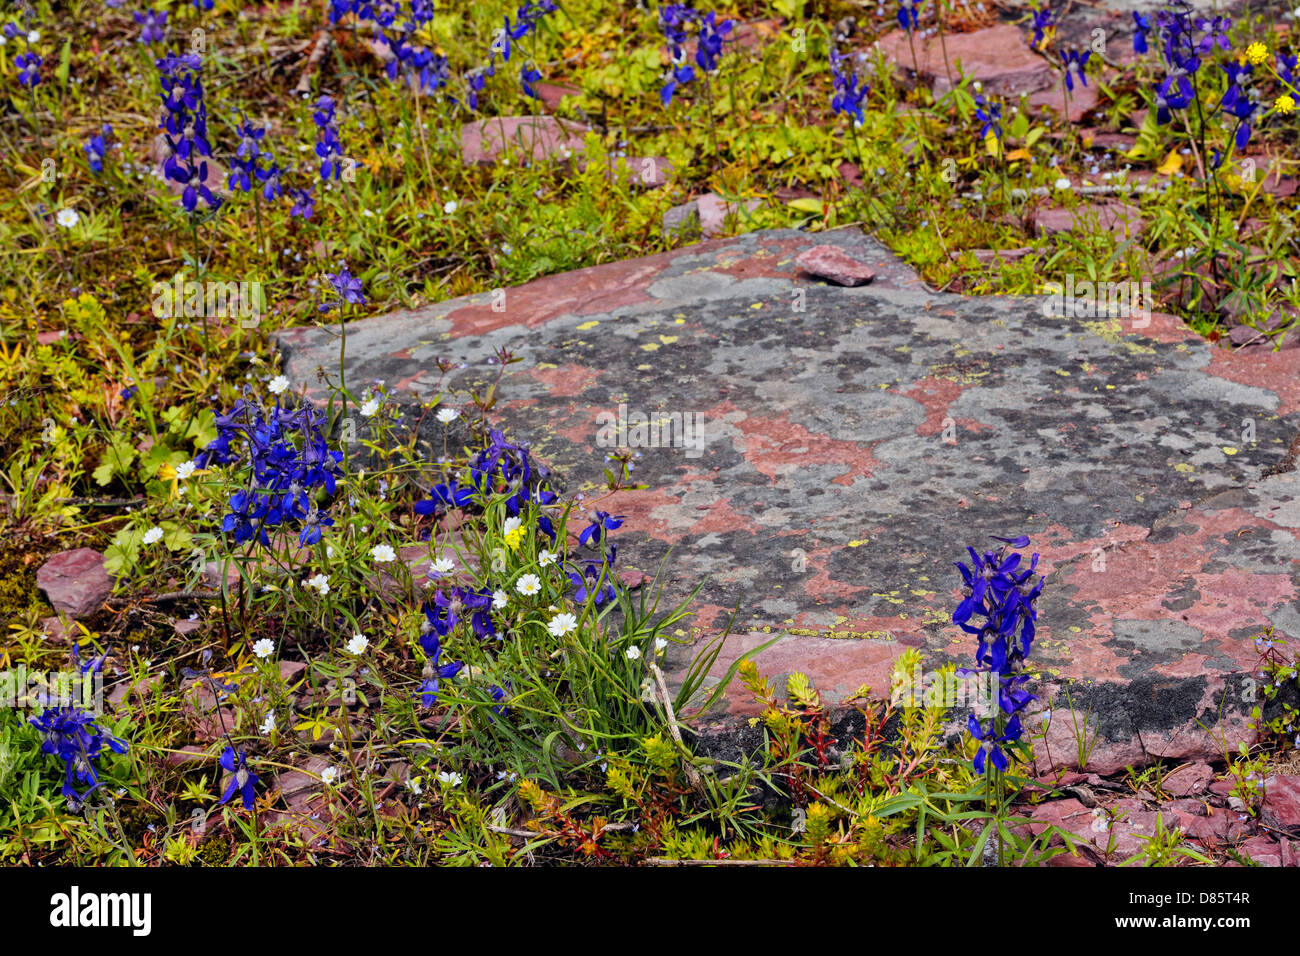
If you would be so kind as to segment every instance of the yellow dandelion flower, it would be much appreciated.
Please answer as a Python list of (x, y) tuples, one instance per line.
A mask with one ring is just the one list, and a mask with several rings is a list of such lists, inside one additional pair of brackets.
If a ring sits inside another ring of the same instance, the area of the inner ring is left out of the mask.
[(1267, 59), (1268, 53), (1268, 49), (1265, 44), (1258, 42), (1253, 42), (1247, 48), (1246, 55), (1250, 63), (1254, 65), (1260, 65)]
[(1274, 110), (1283, 114), (1289, 114), (1295, 111), (1296, 107), (1296, 102), (1289, 94), (1283, 94), (1276, 99), (1274, 105)]

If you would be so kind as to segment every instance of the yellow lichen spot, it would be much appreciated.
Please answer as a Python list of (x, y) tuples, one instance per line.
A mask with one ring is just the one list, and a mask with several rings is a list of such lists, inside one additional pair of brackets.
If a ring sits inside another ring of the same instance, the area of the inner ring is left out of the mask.
[(1182, 473), (1190, 473), (1195, 471), (1194, 466), (1180, 461), (1173, 466), (1175, 471)]
[(637, 366), (637, 370), (642, 371), (650, 371), (654, 369), (654, 366), (649, 364), (641, 364)]
[(651, 351), (655, 351), (660, 347), (658, 343), (645, 343), (640, 346), (642, 350)]
[(760, 310), (764, 307), (764, 303), (755, 303), (750, 306), (751, 310)]
[(598, 320), (592, 320), (576, 326), (576, 329), (580, 331), (585, 331), (594, 328), (600, 324)]
[(1222, 450), (1224, 454), (1229, 456), (1237, 454), (1238, 451), (1239, 450), (1233, 447), (1229, 447), (1225, 446)]
[(538, 362), (534, 367), (539, 370), (543, 370), (554, 369), (558, 367), (558, 366), (552, 363)]
[(851, 548), (856, 548), (866, 544), (869, 542), (869, 539), (862, 539), (860, 540), (856, 539), (848, 542), (847, 546)]
[(659, 337), (661, 343), (665, 345), (670, 345), (675, 343), (679, 340), (677, 336), (667, 336), (661, 334)]
[(1081, 627), (1071, 625), (1068, 629), (1072, 632), (1077, 633), (1081, 633)]
[(675, 324), (680, 325), (685, 324), (685, 318), (676, 318), (674, 321)]
[(1071, 375), (1070, 371), (1060, 369), (1056, 369), (1055, 373), (1061, 376), (1065, 376), (1067, 377)]

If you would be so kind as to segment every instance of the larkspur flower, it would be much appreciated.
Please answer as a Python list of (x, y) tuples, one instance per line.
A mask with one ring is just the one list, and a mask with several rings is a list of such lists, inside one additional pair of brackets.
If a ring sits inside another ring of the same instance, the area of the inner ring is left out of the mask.
[(624, 519), (622, 515), (612, 516), (607, 512), (596, 510), (594, 520), (579, 534), (579, 543), (584, 546), (600, 544), (606, 533), (618, 529), (622, 524)]
[(1033, 7), (1032, 14), (1031, 28), (1033, 32), (1030, 44), (1031, 49), (1039, 51), (1045, 50), (1054, 33), (1055, 18), (1050, 9)]
[[(360, 278), (352, 274), (346, 264), (342, 264), (337, 273), (325, 275), (327, 279), (340, 297), (341, 301), (356, 305), (365, 305), (367, 301)], [(321, 311), (326, 311), (340, 305), (340, 301), (327, 301), (320, 306)]]
[(908, 32), (916, 30), (918, 26), (920, 9), (922, 5), (922, 0), (900, 0), (898, 9), (896, 13), (896, 18), (901, 29)]
[[(424, 707), (429, 708), (436, 704), (440, 686), (440, 681), (450, 679), (456, 675), (463, 668), (463, 662), (440, 663), (443, 650), (440, 639), (436, 631), (432, 630), (421, 636), (420, 642), (427, 655), (427, 659), (422, 675), (422, 682), (417, 693)], [(426, 615), (430, 611), (426, 604)]]
[(305, 401), (292, 411), (280, 407), (279, 400), (269, 409), (247, 397), (237, 401), (229, 412), (216, 418), (218, 437), (200, 454), (203, 464), (239, 465), (250, 477), (228, 500), (228, 512), (222, 519), (222, 532), (233, 535), (236, 545), (255, 537), (264, 545), (270, 545), (268, 530), (287, 525), (300, 527), (300, 545), (314, 544), (321, 539), (321, 529), (333, 523), (311, 498), (317, 490), (333, 495), (343, 452), (330, 449), (323, 430), (328, 426), (327, 417)]
[(1081, 51), (1077, 49), (1072, 49), (1068, 51), (1060, 51), (1063, 68), (1064, 81), (1067, 91), (1073, 91), (1075, 76), (1086, 88), (1087, 82), (1086, 65), (1091, 55), (1091, 50)]
[(981, 140), (986, 140), (991, 133), (1000, 144), (1003, 134), (1001, 125), (1002, 113), (1002, 104), (990, 101), (981, 94), (975, 97), (976, 111), (975, 118), (983, 124), (980, 136)]
[(1145, 54), (1149, 50), (1148, 38), (1154, 27), (1150, 17), (1133, 10), (1132, 15), (1134, 23), (1133, 49), (1136, 54)]
[(324, 94), (317, 100), (313, 120), (318, 129), (318, 136), (314, 151), (321, 161), (319, 171), (321, 181), (337, 180), (341, 177), (343, 156), (336, 115), (336, 105), (332, 97)]
[[(659, 25), (667, 41), (670, 65), (665, 77), (666, 82), (660, 93), (661, 103), (667, 108), (678, 89), (694, 80), (697, 67), (706, 74), (714, 72), (722, 55), (724, 40), (734, 27), (734, 21), (728, 19), (718, 24), (715, 13), (703, 14), (685, 4), (670, 3), (659, 6)], [(688, 26), (693, 23), (697, 27), (695, 62), (696, 68), (687, 63)]]
[(842, 55), (832, 47), (830, 54), (834, 95), (831, 104), (833, 112), (846, 114), (852, 118), (856, 125), (862, 125), (865, 120), (862, 104), (869, 94), (869, 89), (862, 81), (855, 70), (846, 69), (842, 63), (850, 57)]
[(184, 186), (181, 201), (186, 211), (194, 215), (201, 201), (214, 211), (222, 204), (206, 183), (208, 166), (205, 157), (213, 156), (207, 132), (207, 115), (201, 75), (202, 60), (197, 54), (183, 54), (166, 57), (155, 62), (160, 76), (164, 114), (160, 127), (169, 152), (162, 166), (166, 177)]
[(40, 83), (40, 70), (43, 64), (43, 57), (33, 52), (29, 52), (16, 56), (14, 62), (18, 69), (18, 79), (21, 86), (28, 89), (32, 89)]
[[(981, 554), (968, 547), (973, 565), (956, 564), (968, 592), (953, 615), (953, 622), (978, 638), (975, 660), (979, 671), (994, 676), (998, 683), (998, 713), (985, 727), (972, 715), (967, 728), (979, 744), (974, 766), (978, 773), (985, 774), (989, 759), (999, 772), (1009, 765), (1003, 745), (1017, 743), (1023, 734), (1019, 715), (1035, 697), (1023, 687), (1030, 677), (1022, 670), (1034, 640), (1036, 615), (1035, 603), (1043, 588), (1043, 577), (1036, 574), (1039, 555), (1034, 554), (1027, 568), (1020, 569), (1021, 556), (1009, 550), (1029, 545), (1028, 536), (994, 538), (1004, 544), (999, 549)], [(970, 623), (975, 616), (983, 618), (982, 623)]]
[(999, 734), (991, 720), (987, 731), (974, 716), (968, 717), (968, 731), (980, 744), (972, 765), (978, 774), (985, 774), (990, 757), (994, 767), (999, 771), (1005, 771), (1009, 765), (1006, 753), (1001, 745), (1018, 741), (1023, 734), (1018, 715), (1012, 717), (1003, 731)]
[[(93, 716), (75, 706), (60, 706), (45, 708), (42, 713), (30, 719), (29, 723), (43, 734), (41, 752), (56, 757), (64, 763), (65, 777), (61, 792), (74, 808), (79, 807), (90, 793), (101, 785), (98, 768), (95, 761), (100, 758), (105, 747), (118, 754), (125, 753), (127, 744), (100, 727)], [(89, 784), (86, 790), (78, 791), (76, 783)]]
[(250, 192), (253, 188), (255, 182), (266, 182), (272, 174), (267, 171), (267, 164), (274, 166), (273, 158), (270, 153), (262, 149), (260, 144), (266, 133), (266, 129), (253, 126), (251, 122), (244, 118), (237, 129), (240, 139), (239, 144), (231, 161), (231, 167), (227, 183), (229, 189)]
[(294, 200), (290, 212), (290, 217), (298, 217), (307, 220), (311, 219), (315, 209), (312, 187), (292, 187), (288, 189), (289, 196)]
[(223, 751), (219, 760), (220, 767), (232, 776), (218, 805), (226, 804), (237, 791), (240, 795), (245, 809), (249, 811), (253, 810), (255, 799), (255, 789), (259, 778), (248, 769), (246, 756), (243, 750), (237, 752), (228, 745)]
[(88, 163), (93, 173), (97, 175), (103, 171), (103, 164), (106, 158), (107, 148), (106, 139), (113, 134), (112, 125), (104, 124), (99, 133), (92, 136), (83, 148), (87, 156)]
[(148, 10), (146, 11), (133, 13), (133, 19), (142, 29), (138, 42), (144, 44), (161, 43), (166, 39), (168, 15), (167, 11), (158, 11)]

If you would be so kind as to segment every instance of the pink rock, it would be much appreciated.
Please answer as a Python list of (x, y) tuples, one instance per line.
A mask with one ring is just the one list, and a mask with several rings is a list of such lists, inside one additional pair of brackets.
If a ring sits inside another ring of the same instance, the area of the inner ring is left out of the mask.
[(199, 629), (203, 626), (201, 621), (184, 619), (185, 620), (175, 620), (172, 625), (175, 632), (180, 636), (184, 636), (193, 632)]
[(1280, 844), (1264, 836), (1256, 836), (1242, 844), (1236, 849), (1240, 852), (1261, 866), (1278, 867), (1283, 867), (1283, 849)]
[(586, 127), (580, 124), (547, 116), (530, 117), (494, 117), (466, 124), (461, 131), (462, 160), (467, 164), (487, 165), (496, 161), (508, 150), (521, 151), (536, 161), (549, 158), (565, 159), (583, 150)]
[(1033, 213), (1033, 224), (1038, 235), (1048, 235), (1079, 230), (1091, 232), (1098, 227), (1107, 229), (1121, 237), (1133, 237), (1141, 234), (1144, 228), (1139, 208), (1131, 205), (1117, 202), (1083, 203), (1071, 209), (1054, 206), (1041, 206)]
[(911, 46), (904, 31), (894, 30), (879, 41), (880, 49), (903, 71), (910, 73), (913, 69), (912, 48), (916, 50), (916, 64), (923, 82), (932, 83), (937, 96), (951, 90), (944, 61), (945, 46), (953, 80), (959, 83), (959, 76), (964, 75), (980, 82), (984, 94), (1006, 97), (1048, 89), (1057, 83), (1055, 72), (1045, 58), (1029, 49), (1025, 32), (1014, 24), (1001, 24), (968, 33), (946, 35), (942, 45), (937, 35), (924, 40), (915, 36)]
[[(651, 157), (625, 157), (621, 159), (626, 165), (626, 181), (629, 185), (645, 188), (657, 188), (666, 184), (673, 172), (673, 166), (666, 158), (655, 156)], [(611, 176), (616, 175), (619, 165), (619, 158), (610, 158), (610, 166)]]
[(292, 684), (305, 671), (307, 667), (306, 663), (294, 661), (280, 660), (278, 664), (279, 673), (282, 680), (287, 684)]
[(796, 264), (805, 272), (843, 286), (855, 287), (871, 282), (875, 276), (874, 271), (836, 246), (825, 244), (810, 248), (796, 256)]
[(556, 111), (565, 97), (579, 95), (582, 91), (577, 87), (565, 84), (541, 81), (535, 84), (535, 88), (543, 105), (549, 110)]
[(741, 212), (751, 212), (761, 204), (761, 200), (753, 199), (739, 204), (727, 202), (717, 195), (711, 192), (699, 197), (696, 201), (702, 234), (708, 239), (724, 231), (727, 218), (734, 215), (741, 219)]
[(37, 572), (37, 586), (44, 591), (55, 610), (74, 618), (82, 618), (94, 613), (112, 593), (113, 580), (104, 567), (102, 554), (90, 548), (80, 548), (55, 554)]
[(1086, 114), (1097, 106), (1098, 96), (1095, 87), (1076, 84), (1075, 89), (1069, 93), (1068, 101), (1062, 86), (1058, 83), (1052, 87), (1032, 93), (1028, 97), (1028, 105), (1049, 108), (1061, 117), (1066, 116), (1068, 107), (1068, 118), (1071, 123), (1080, 122)]
[(1162, 789), (1173, 796), (1185, 797), (1206, 791), (1214, 776), (1212, 768), (1203, 762), (1196, 762), (1179, 767), (1166, 776), (1162, 783)]
[(1300, 777), (1274, 774), (1268, 777), (1265, 782), (1265, 791), (1261, 811), (1262, 818), (1266, 824), (1280, 828), (1300, 828)]

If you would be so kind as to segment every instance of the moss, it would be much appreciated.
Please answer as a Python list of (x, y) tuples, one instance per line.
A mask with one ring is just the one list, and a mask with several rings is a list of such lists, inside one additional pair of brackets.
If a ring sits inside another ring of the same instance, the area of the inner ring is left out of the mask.
[(20, 537), (0, 544), (0, 629), (7, 630), (10, 621), (35, 616), (45, 617), (54, 614), (53, 610), (42, 597), (36, 583), (36, 574), (43, 558), (53, 550), (48, 546), (43, 547), (24, 538)]

